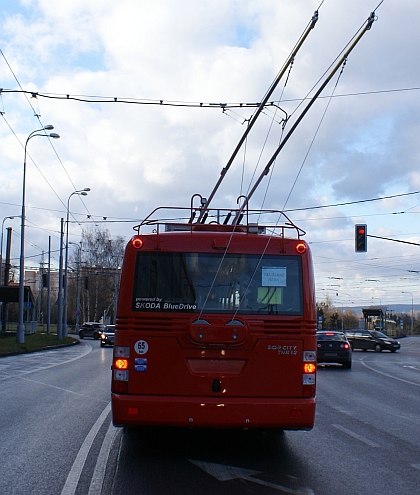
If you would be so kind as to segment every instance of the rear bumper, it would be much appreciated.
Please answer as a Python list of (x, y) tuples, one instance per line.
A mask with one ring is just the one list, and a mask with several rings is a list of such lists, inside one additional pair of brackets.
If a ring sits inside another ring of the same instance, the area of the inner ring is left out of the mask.
[(318, 350), (317, 361), (319, 363), (339, 363), (350, 362), (352, 358), (352, 354), (348, 352), (319, 352)]
[(118, 426), (152, 425), (209, 428), (274, 428), (294, 430), (308, 430), (312, 429), (314, 422), (316, 398), (288, 399), (249, 399), (243, 398), (227, 399), (223, 397), (208, 398), (141, 396), (123, 395), (112, 393), (112, 405), (113, 425)]

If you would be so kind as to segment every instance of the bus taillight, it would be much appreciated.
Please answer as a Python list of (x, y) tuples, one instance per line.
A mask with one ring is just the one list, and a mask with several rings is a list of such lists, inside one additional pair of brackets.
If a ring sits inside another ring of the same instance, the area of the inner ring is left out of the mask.
[(316, 390), (316, 364), (317, 356), (316, 351), (303, 351), (303, 374), (302, 378), (303, 390), (303, 395), (306, 397), (314, 397)]
[(115, 346), (114, 350), (113, 373), (113, 390), (116, 392), (126, 392), (128, 388), (129, 372), (129, 362), (130, 348), (121, 346)]
[(304, 373), (307, 374), (311, 374), (315, 372), (316, 370), (316, 365), (313, 363), (305, 363), (304, 366)]
[(128, 391), (128, 382), (126, 381), (113, 381), (112, 386), (112, 392), (115, 393), (127, 393)]
[(116, 369), (120, 370), (124, 370), (128, 369), (128, 360), (119, 358), (120, 359), (116, 359), (114, 365)]

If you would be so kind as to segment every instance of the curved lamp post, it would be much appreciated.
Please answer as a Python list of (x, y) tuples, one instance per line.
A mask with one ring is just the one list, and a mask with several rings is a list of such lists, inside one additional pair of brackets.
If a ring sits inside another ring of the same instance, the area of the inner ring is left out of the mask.
[(68, 239), (69, 221), (69, 214), (70, 200), (73, 195), (86, 196), (91, 189), (89, 188), (85, 188), (82, 190), (77, 190), (71, 193), (68, 198), (67, 205), (66, 228), (65, 251), (64, 283), (63, 308), (63, 337), (66, 337), (68, 333), (67, 328), (67, 307), (68, 285), (67, 277), (68, 273), (68, 249), (69, 243)]
[(44, 131), (49, 131), (55, 128), (51, 125), (47, 125), (40, 129), (36, 130), (29, 134), (24, 147), (24, 161), (23, 174), (22, 197), (21, 226), (21, 238), (20, 257), (19, 280), (19, 298), (18, 319), (18, 323), (16, 335), (16, 343), (24, 343), (25, 339), (24, 316), (24, 253), (25, 231), (25, 200), (26, 178), (26, 170), (27, 146), (30, 139), (35, 136), (48, 137), (55, 139), (61, 138), (57, 133), (50, 133), (48, 134)]

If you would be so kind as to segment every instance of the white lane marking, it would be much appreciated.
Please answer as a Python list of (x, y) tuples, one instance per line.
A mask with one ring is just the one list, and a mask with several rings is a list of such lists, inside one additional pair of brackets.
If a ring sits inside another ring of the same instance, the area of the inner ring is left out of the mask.
[(411, 468), (412, 467), (416, 469), (420, 470), (420, 464), (411, 464)]
[(332, 426), (341, 431), (358, 440), (372, 447), (376, 448), (380, 447), (380, 445), (370, 440), (363, 436), (358, 434), (347, 428), (338, 424), (333, 424)]
[(76, 491), (81, 474), (89, 452), (95, 438), (99, 430), (109, 414), (112, 405), (109, 402), (89, 432), (80, 448), (75, 460), (69, 473), (65, 484), (61, 493), (61, 495), (74, 495)]
[(111, 423), (108, 429), (102, 444), (98, 458), (91, 481), (89, 490), (88, 495), (101, 495), (105, 472), (108, 459), (112, 444), (117, 433), (118, 429)]
[(206, 472), (220, 481), (227, 481), (236, 479), (240, 479), (266, 486), (291, 495), (314, 495), (313, 490), (307, 487), (300, 490), (296, 490), (253, 477), (261, 472), (232, 466), (195, 460), (189, 459), (190, 462)]
[(371, 367), (364, 362), (363, 359), (361, 361), (362, 365), (374, 372), (382, 375), (395, 380), (419, 387), (420, 387), (420, 383), (416, 383), (411, 381), (399, 378), (384, 372), (379, 371)]

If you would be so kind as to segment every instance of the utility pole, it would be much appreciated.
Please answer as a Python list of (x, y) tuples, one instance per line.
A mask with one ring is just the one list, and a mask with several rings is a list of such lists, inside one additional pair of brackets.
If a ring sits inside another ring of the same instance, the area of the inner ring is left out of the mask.
[(50, 334), (51, 330), (50, 327), (51, 321), (51, 236), (49, 236), (48, 257), (48, 261), (47, 282), (47, 334)]

